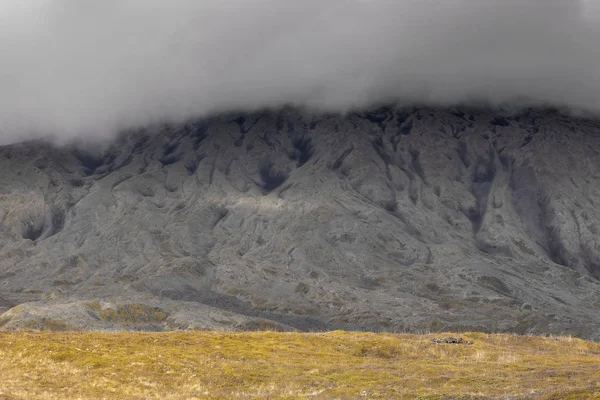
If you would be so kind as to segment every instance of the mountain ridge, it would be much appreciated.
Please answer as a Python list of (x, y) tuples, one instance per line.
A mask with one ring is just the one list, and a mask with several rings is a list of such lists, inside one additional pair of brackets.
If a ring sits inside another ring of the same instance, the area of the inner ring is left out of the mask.
[[(460, 329), (525, 333), (569, 333), (598, 340), (600, 300), (600, 244), (597, 238), (600, 216), (595, 207), (600, 189), (600, 121), (533, 109), (510, 114), (481, 109), (381, 108), (369, 112), (315, 116), (292, 108), (248, 114), (226, 115), (180, 125), (166, 125), (124, 135), (102, 149), (32, 143), (0, 147), (2, 222), (1, 226), (0, 299), (13, 308), (0, 316), (4, 330), (40, 325), (40, 320), (58, 320), (72, 327), (95, 329), (171, 329), (190, 328), (247, 329), (261, 325), (300, 330), (355, 329), (413, 331)], [(147, 320), (102, 318), (131, 304), (141, 305)], [(160, 309), (169, 316), (156, 321), (152, 309)]]

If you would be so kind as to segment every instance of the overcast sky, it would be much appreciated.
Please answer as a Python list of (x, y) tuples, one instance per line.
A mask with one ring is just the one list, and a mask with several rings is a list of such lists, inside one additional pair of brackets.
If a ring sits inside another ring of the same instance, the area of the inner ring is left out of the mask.
[(105, 135), (118, 129), (163, 120), (178, 120), (222, 110), (252, 109), (289, 103), (322, 109), (342, 111), (384, 101), (451, 103), (476, 100), (497, 103), (526, 100), (600, 111), (600, 0), (140, 0), (0, 0), (0, 144), (28, 137), (52, 134), (65, 138)]

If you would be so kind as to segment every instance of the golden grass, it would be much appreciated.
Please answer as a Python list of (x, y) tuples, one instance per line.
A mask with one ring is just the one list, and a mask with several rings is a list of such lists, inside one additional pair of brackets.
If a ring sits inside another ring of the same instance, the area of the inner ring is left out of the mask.
[(569, 338), (545, 338), (504, 335), (464, 334), (462, 338), (475, 342), (471, 345), (433, 344), (430, 336), (349, 333), (337, 331), (326, 334), (194, 332), (152, 333), (0, 333), (0, 399), (251, 399), (255, 398), (362, 399), (448, 399), (487, 398), (600, 399), (600, 344)]
[(126, 325), (130, 324), (134, 325), (142, 323), (160, 323), (166, 320), (169, 316), (167, 313), (156, 307), (152, 307), (144, 304), (130, 304), (120, 305), (115, 308), (102, 308), (98, 301), (93, 301), (88, 306), (88, 310), (97, 312), (98, 316), (104, 321), (122, 323)]

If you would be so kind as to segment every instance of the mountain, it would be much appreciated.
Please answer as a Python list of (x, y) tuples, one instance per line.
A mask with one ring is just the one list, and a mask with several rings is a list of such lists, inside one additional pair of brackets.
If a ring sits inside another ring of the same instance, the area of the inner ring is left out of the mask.
[(409, 331), (464, 330), (569, 334), (600, 340), (600, 121), (565, 115), (555, 111), (530, 109), (511, 113), (481, 109), (384, 108), (345, 115), (312, 115), (295, 109), (220, 116), (180, 125), (163, 125), (123, 134), (108, 146), (58, 146), (34, 141), (0, 148), (0, 313), (2, 329), (252, 329), (313, 330), (338, 329)]

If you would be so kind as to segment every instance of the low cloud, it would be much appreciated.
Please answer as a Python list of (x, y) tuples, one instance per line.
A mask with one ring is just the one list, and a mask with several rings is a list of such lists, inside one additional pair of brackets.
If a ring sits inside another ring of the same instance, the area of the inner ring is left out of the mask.
[(3, 0), (0, 6), (0, 143), (9, 143), (29, 137), (52, 135), (64, 140), (112, 134), (119, 129), (166, 120), (176, 121), (220, 111), (256, 109), (290, 104), (337, 112), (390, 101), (447, 104), (465, 102), (549, 104), (593, 111), (600, 110), (600, 0), (146, 0)]

